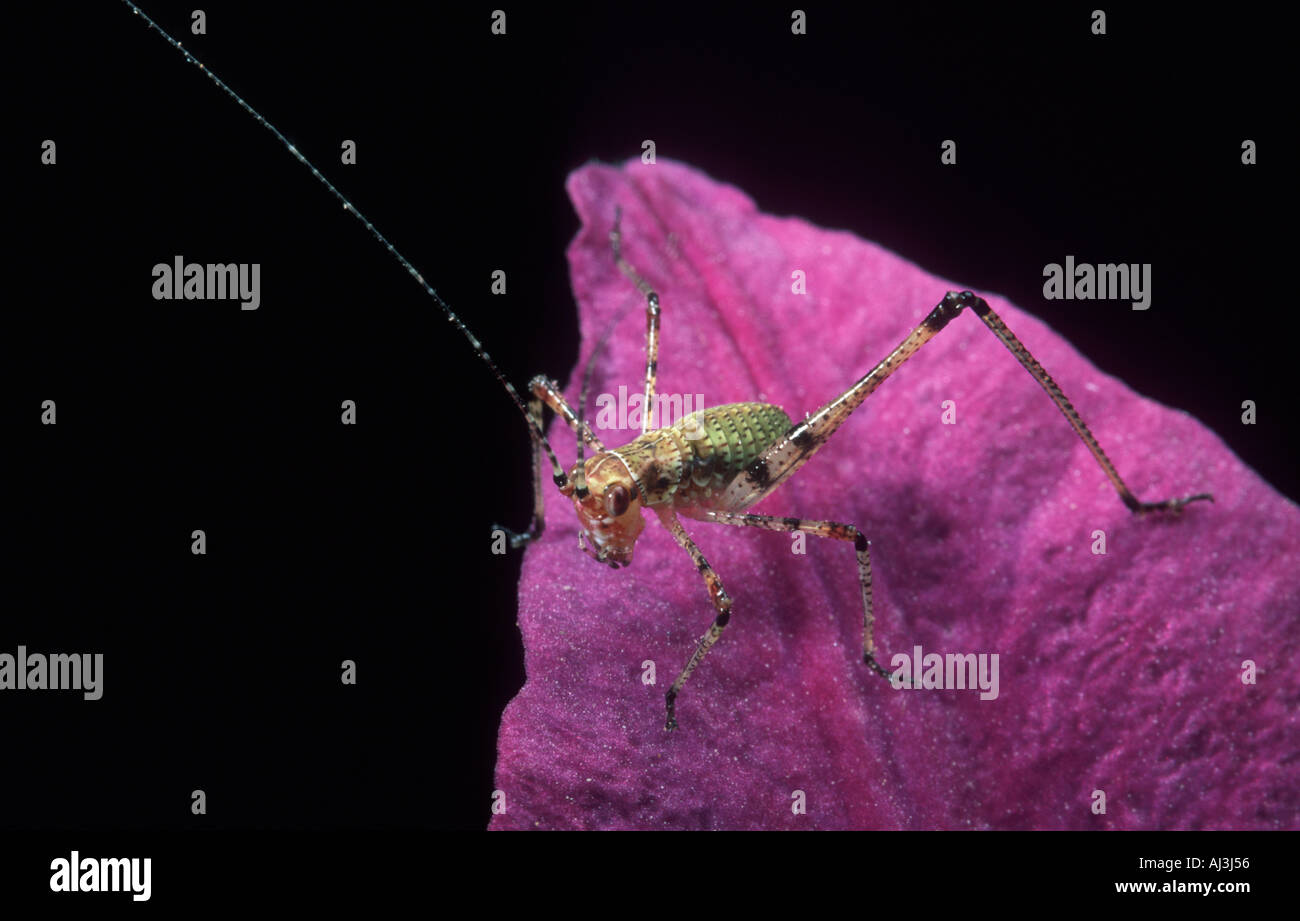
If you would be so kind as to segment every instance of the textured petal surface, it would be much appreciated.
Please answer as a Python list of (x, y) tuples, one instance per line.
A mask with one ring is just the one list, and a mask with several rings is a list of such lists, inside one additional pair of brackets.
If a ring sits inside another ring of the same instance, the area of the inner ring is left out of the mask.
[[(847, 544), (810, 538), (802, 555), (788, 535), (684, 521), (736, 600), (731, 625), (683, 692), (676, 733), (663, 731), (663, 695), (713, 616), (695, 568), (651, 514), (631, 567), (614, 572), (578, 552), (573, 508), (548, 485), (546, 536), (525, 554), (518, 602), (528, 681), (505, 711), (499, 737), (496, 785), (507, 799), (492, 828), (1293, 828), (1300, 824), (1300, 671), (1295, 667), (1300, 606), (1300, 510), (1261, 480), (1198, 421), (1141, 397), (1097, 369), (1042, 323), (995, 296), (988, 301), (1063, 387), (1134, 491), (1147, 501), (1209, 490), (1217, 502), (1194, 504), (1179, 519), (1133, 518), (1047, 396), (972, 314), (961, 315), (869, 399), (803, 470), (753, 511), (851, 521), (872, 540), (879, 653), (998, 653), (999, 693), (991, 700), (972, 690), (895, 690), (861, 664), (861, 608), (854, 555)], [(607, 236), (621, 205), (626, 253), (663, 298), (660, 392), (703, 396), (706, 405), (763, 399), (799, 417), (838, 395), (885, 354), (954, 286), (855, 236), (759, 213), (748, 196), (681, 164), (587, 165), (567, 185), (584, 226), (568, 251), (586, 358), (610, 319), (627, 309), (597, 364), (593, 394), (639, 390), (644, 364), (644, 302), (613, 265)], [(551, 440), (562, 457), (573, 458), (573, 437), (557, 422)], [(1258, 666), (1258, 684), (1240, 679), (1247, 658)], [(621, 445), (637, 433), (605, 431), (606, 444)], [(791, 292), (795, 271), (806, 273), (806, 295)], [(940, 421), (947, 400), (955, 401), (956, 425)], [(1091, 811), (1096, 789), (1106, 793), (1106, 814)], [(1096, 530), (1105, 533), (1106, 553), (1093, 553)], [(657, 683), (642, 681), (652, 661)], [(807, 814), (794, 813), (801, 790)]]

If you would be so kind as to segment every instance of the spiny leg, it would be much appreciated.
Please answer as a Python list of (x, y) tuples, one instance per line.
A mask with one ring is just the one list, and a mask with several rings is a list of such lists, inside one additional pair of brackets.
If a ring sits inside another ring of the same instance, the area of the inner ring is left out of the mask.
[(1151, 503), (1140, 502), (1126, 486), (1092, 434), (1059, 388), (984, 300), (967, 291), (949, 293), (895, 350), (839, 397), (793, 427), (730, 483), (720, 502), (725, 508), (744, 509), (758, 502), (807, 462), (858, 406), (913, 354), (940, 331), (965, 308), (969, 307), (1007, 347), (1045, 389), (1098, 462), (1128, 508), (1137, 513), (1165, 510), (1176, 512), (1189, 502), (1213, 499), (1206, 493)]
[(1171, 511), (1177, 513), (1189, 502), (1204, 500), (1213, 501), (1212, 494), (1205, 493), (1155, 502), (1140, 502), (1126, 485), (1092, 433), (1056, 383), (986, 302), (967, 291), (955, 297), (967, 299), (962, 306), (968, 306), (1042, 386), (1095, 458), (1129, 510), (1140, 514), (1152, 511)]
[[(543, 403), (540, 398), (534, 397), (529, 400), (527, 414), (530, 421), (531, 459), (534, 505), (532, 519), (526, 531), (521, 533), (515, 532), (496, 523), (492, 525), (492, 532), (499, 530), (507, 535), (511, 549), (517, 549), (526, 545), (541, 536), (545, 529), (544, 510), (544, 496), (541, 471), (543, 445), (537, 433), (542, 428), (543, 416)], [(557, 485), (562, 485), (557, 475), (556, 481)]]
[(676, 730), (675, 701), (689, 678), (700, 662), (720, 637), (730, 618), (732, 600), (725, 590), (720, 579), (680, 523), (672, 510), (657, 506), (656, 511), (661, 521), (681, 547), (687, 551), (704, 580), (717, 613), (707, 633), (702, 636), (689, 660), (666, 694), (666, 730)]
[(621, 272), (632, 281), (641, 293), (647, 298), (647, 312), (646, 365), (644, 399), (642, 417), (642, 435), (649, 431), (656, 386), (659, 343), (660, 307), (658, 295), (623, 256), (621, 248), (621, 208), (616, 208), (615, 224), (610, 234), (611, 246), (616, 264)]
[[(612, 334), (630, 305), (624, 305), (612, 317), (586, 361), (582, 376), (582, 383), (579, 399), (579, 417), (585, 419), (587, 397), (590, 391), (597, 358), (605, 348)], [(585, 435), (577, 444), (576, 468), (581, 474), (576, 478), (575, 491), (580, 499), (587, 494), (585, 479), (585, 449), (589, 441)]]
[[(529, 383), (532, 396), (527, 414), (534, 447), (533, 456), (534, 514), (527, 533), (517, 534), (497, 525), (492, 526), (508, 534), (512, 548), (518, 548), (539, 537), (544, 530), (544, 498), (540, 475), (539, 451), (544, 450), (549, 453), (556, 472), (553, 480), (562, 488), (566, 481), (547, 443), (539, 437), (543, 420), (540, 399), (565, 421), (580, 437), (576, 470), (573, 483), (575, 496), (580, 499), (587, 495), (583, 462), (587, 445), (603, 452), (604, 448), (585, 420), (579, 418), (554, 382), (539, 374)], [(642, 434), (649, 430), (657, 373), (660, 310), (658, 296), (621, 254), (620, 209), (616, 209), (615, 225), (611, 232), (611, 244), (618, 268), (630, 278), (647, 299), (647, 365), (642, 420)], [(584, 408), (596, 357), (604, 347), (617, 321), (617, 316), (599, 340), (584, 370), (580, 403)], [(503, 380), (513, 395), (513, 388)]]
[[(534, 504), (533, 516), (527, 531), (519, 534), (494, 523), (493, 530), (501, 530), (507, 535), (512, 549), (517, 549), (540, 537), (544, 530), (544, 491), (541, 474), (541, 461), (544, 444), (536, 433), (543, 430), (543, 405), (548, 406), (570, 426), (587, 444), (591, 444), (598, 451), (604, 451), (604, 446), (585, 422), (580, 422), (555, 383), (540, 375), (530, 381), (531, 396), (528, 406), (528, 417), (532, 423), (529, 427), (532, 444), (532, 469)], [(575, 488), (579, 486), (585, 491), (581, 468), (575, 476)], [(563, 482), (557, 478), (556, 485), (563, 487)]]
[(893, 676), (877, 662), (875, 655), (871, 568), (869, 542), (857, 527), (851, 524), (830, 521), (715, 511), (700, 511), (693, 516), (699, 520), (743, 527), (755, 527), (785, 533), (801, 532), (820, 537), (853, 542), (858, 566), (863, 606), (863, 661), (875, 672), (893, 683)]
[(585, 421), (580, 421), (555, 382), (540, 375), (533, 378), (530, 384), (530, 391), (534, 397), (541, 400), (555, 412), (575, 433), (581, 436), (585, 444), (592, 446), (598, 451), (604, 451), (604, 446)]

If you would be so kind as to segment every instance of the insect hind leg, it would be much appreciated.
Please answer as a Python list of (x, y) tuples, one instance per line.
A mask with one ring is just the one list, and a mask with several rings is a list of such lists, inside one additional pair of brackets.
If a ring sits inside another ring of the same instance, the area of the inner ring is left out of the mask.
[(1127, 486), (1093, 434), (1057, 384), (984, 299), (966, 291), (959, 293), (949, 292), (944, 303), (953, 302), (958, 311), (967, 306), (1003, 344), (1048, 394), (1095, 459), (1116, 490), (1126, 507), (1132, 512), (1140, 515), (1149, 512), (1167, 511), (1176, 514), (1187, 504), (1198, 501), (1214, 501), (1211, 494), (1203, 493), (1153, 502), (1141, 502)]
[(1090, 430), (1059, 387), (984, 299), (968, 291), (950, 292), (892, 352), (841, 395), (792, 427), (728, 485), (721, 502), (727, 508), (744, 509), (760, 501), (806, 463), (858, 406), (919, 349), (940, 332), (965, 309), (969, 308), (1018, 360), (1048, 394), (1096, 460), (1128, 509), (1138, 514), (1154, 511), (1179, 512), (1187, 503), (1214, 500), (1208, 492), (1155, 502), (1140, 502), (1128, 488)]

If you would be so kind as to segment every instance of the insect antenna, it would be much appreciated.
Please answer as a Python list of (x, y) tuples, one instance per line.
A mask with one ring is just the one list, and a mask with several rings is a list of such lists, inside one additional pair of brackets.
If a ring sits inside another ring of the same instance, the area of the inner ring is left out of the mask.
[(162, 38), (182, 54), (187, 62), (194, 65), (280, 142), (342, 205), (344, 210), (352, 214), (416, 281), (441, 309), (450, 323), (460, 331), (506, 391), (524, 418), (534, 436), (544, 448), (553, 469), (553, 477), (557, 485), (562, 487), (567, 484), (567, 477), (547, 439), (538, 420), (533, 418), (515, 388), (500, 370), (477, 338), (413, 265), (338, 189), (329, 179), (306, 158), (282, 133), (205, 65), (196, 58), (131, 0), (122, 0), (132, 13), (143, 19), (151, 30), (157, 31)]

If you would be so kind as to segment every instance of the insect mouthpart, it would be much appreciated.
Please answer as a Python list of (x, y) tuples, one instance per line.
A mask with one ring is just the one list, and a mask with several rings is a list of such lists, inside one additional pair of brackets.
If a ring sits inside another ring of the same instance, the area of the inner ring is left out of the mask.
[(632, 550), (631, 546), (625, 552), (606, 549), (599, 546), (599, 538), (593, 534), (592, 543), (598, 545), (594, 548), (588, 548), (585, 538), (588, 532), (580, 531), (578, 535), (579, 549), (598, 562), (603, 564), (607, 564), (614, 569), (630, 566), (632, 559)]
[[(580, 525), (579, 548), (598, 562), (616, 568), (631, 565), (635, 543), (645, 525), (641, 512), (640, 492), (622, 460), (612, 452), (602, 452), (586, 461), (584, 467), (585, 478), (588, 489), (587, 495), (579, 497), (575, 491), (570, 494)], [(574, 480), (579, 469), (576, 464), (569, 478)]]

